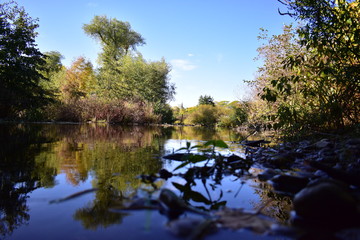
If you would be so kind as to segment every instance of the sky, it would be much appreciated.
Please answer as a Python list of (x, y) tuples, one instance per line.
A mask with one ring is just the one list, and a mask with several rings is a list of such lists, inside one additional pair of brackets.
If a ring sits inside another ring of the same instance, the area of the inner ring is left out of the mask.
[(294, 21), (287, 16), (282, 16), (278, 13), (278, 9), (285, 11), (285, 7), (275, 0), (109, 0), (17, 0), (18, 4), (24, 7), (26, 12), (33, 18), (37, 18), (39, 23), (38, 34), (36, 41), (41, 52), (58, 51), (64, 56), (62, 63), (68, 67), (77, 57), (82, 56), (88, 59), (96, 66), (97, 57), (101, 50), (99, 43), (85, 34), (82, 28), (84, 24), (90, 23), (94, 16), (99, 15), (130, 23), (133, 30), (141, 34), (147, 44), (136, 48), (149, 62), (163, 59), (171, 65), (170, 80), (176, 87), (175, 99), (169, 103), (173, 106), (180, 106), (189, 107), (197, 105), (199, 97), (203, 95), (209, 95), (216, 101), (228, 101), (245, 100), (250, 96), (251, 90), (243, 80), (254, 80), (257, 69), (262, 63), (253, 59), (257, 56), (257, 48), (262, 44), (257, 39), (261, 28), (267, 29), (270, 36), (280, 34), (284, 25)]

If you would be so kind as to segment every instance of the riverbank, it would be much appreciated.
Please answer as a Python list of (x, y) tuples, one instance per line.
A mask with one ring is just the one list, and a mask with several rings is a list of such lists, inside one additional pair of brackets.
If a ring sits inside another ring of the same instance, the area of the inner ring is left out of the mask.
[(346, 239), (350, 236), (355, 237), (350, 239), (360, 239), (360, 224), (358, 220), (360, 215), (360, 139), (352, 136), (344, 136), (328, 135), (328, 138), (323, 138), (319, 140), (303, 140), (295, 142), (286, 142), (274, 147), (255, 147), (247, 148), (248, 158), (264, 168), (263, 172), (257, 175), (259, 181), (268, 182), (272, 185), (274, 192), (288, 196), (293, 200), (293, 206), (289, 223), (291, 227), (277, 229), (283, 234), (298, 239)]

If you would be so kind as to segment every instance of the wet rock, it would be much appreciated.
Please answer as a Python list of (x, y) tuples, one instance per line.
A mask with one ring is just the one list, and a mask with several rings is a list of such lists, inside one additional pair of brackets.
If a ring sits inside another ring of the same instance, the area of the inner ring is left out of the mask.
[(318, 151), (318, 156), (323, 157), (330, 157), (335, 155), (335, 153), (333, 149), (328, 147), (324, 148), (322, 148), (322, 149)]
[(291, 195), (295, 194), (304, 188), (308, 184), (309, 180), (308, 178), (296, 176), (284, 175), (277, 175), (271, 179), (271, 183), (275, 191), (281, 192), (286, 194)]
[(333, 145), (329, 139), (323, 139), (315, 143), (316, 148), (321, 149), (329, 147), (333, 147)]
[(261, 181), (267, 181), (271, 179), (276, 175), (277, 175), (282, 171), (278, 170), (277, 170), (269, 168), (267, 169), (261, 173), (257, 175), (258, 179)]
[(317, 170), (314, 172), (314, 176), (319, 177), (327, 178), (329, 176), (326, 174), (327, 173), (321, 170)]
[(360, 138), (352, 138), (354, 139), (350, 139), (345, 142), (347, 145), (355, 145), (360, 146)]
[(292, 163), (293, 163), (295, 159), (295, 154), (294, 156), (293, 152), (286, 152), (284, 153), (280, 153), (274, 156), (269, 159), (268, 158), (268, 163), (278, 168), (283, 168), (287, 167)]
[(228, 157), (227, 156), (227, 161), (228, 163), (232, 163), (241, 161), (245, 161), (243, 160), (245, 159), (237, 155), (233, 154), (231, 155)]
[(246, 146), (253, 147), (260, 147), (262, 145), (270, 143), (270, 141), (263, 140), (259, 140), (251, 141), (250, 141), (247, 140), (243, 141), (240, 143)]
[(356, 219), (359, 217), (357, 211), (357, 204), (355, 199), (350, 193), (348, 188), (340, 182), (332, 180), (327, 180), (323, 179), (310, 184), (305, 188), (296, 194), (293, 201), (294, 209), (297, 216), (301, 218), (307, 227), (315, 228), (319, 228), (331, 230), (336, 230), (353, 226), (359, 223)]
[(328, 156), (324, 157), (320, 157), (316, 159), (317, 162), (322, 163), (327, 163), (325, 164), (333, 165), (337, 163), (338, 162), (338, 158), (335, 156)]

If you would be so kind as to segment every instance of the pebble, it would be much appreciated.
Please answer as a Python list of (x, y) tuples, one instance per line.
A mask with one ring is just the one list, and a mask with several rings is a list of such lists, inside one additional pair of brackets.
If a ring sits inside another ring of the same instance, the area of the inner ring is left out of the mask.
[(293, 201), (294, 209), (297, 215), (305, 220), (306, 220), (307, 225), (313, 228), (340, 229), (353, 226), (359, 223), (358, 219), (359, 215), (357, 211), (357, 203), (353, 196), (351, 195), (347, 186), (340, 182), (334, 180), (322, 179), (311, 184), (296, 194)]

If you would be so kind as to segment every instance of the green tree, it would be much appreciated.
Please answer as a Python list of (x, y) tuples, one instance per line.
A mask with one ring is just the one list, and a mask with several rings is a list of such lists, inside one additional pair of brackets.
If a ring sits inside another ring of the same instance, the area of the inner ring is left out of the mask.
[(0, 3), (0, 117), (25, 117), (31, 115), (30, 110), (32, 111), (42, 106), (51, 100), (51, 94), (38, 84), (44, 78), (37, 69), (45, 63), (43, 54), (38, 49), (35, 42), (35, 38), (38, 34), (35, 30), (38, 26), (37, 21), (33, 19), (27, 14), (23, 8), (18, 6), (15, 2)]
[[(258, 59), (263, 60), (263, 66), (259, 67), (255, 80), (248, 83), (253, 87), (254, 95), (249, 107), (249, 112), (248, 119), (250, 124), (255, 126), (273, 124), (284, 126), (294, 126), (298, 124), (301, 126), (305, 123), (299, 119), (307, 119), (308, 107), (306, 103), (310, 101), (302, 95), (304, 84), (297, 82), (290, 82), (284, 83), (278, 88), (273, 85), (277, 79), (284, 79), (305, 70), (300, 66), (296, 69), (284, 68), (284, 63), (289, 57), (301, 55), (309, 59), (310, 53), (306, 49), (300, 45), (296, 30), (292, 25), (284, 26), (283, 33), (269, 37), (266, 30), (262, 29), (258, 38), (264, 42), (258, 49)], [(281, 116), (278, 122), (274, 121), (276, 116)], [(286, 114), (296, 112), (296, 115)], [(285, 115), (284, 109), (287, 110)]]
[(140, 34), (131, 29), (130, 23), (126, 22), (120, 21), (114, 18), (108, 18), (105, 16), (95, 16), (90, 24), (84, 24), (83, 28), (85, 33), (97, 40), (101, 43), (103, 50), (102, 54), (100, 56), (100, 62), (105, 63), (110, 63), (118, 60), (123, 56), (129, 53), (129, 50), (135, 50), (136, 46), (140, 45), (145, 44), (145, 41)]
[[(291, 1), (279, 1), (287, 6), (288, 10), (287, 14), (292, 16), (296, 19), (302, 21), (303, 25), (298, 32), (301, 45), (307, 49), (309, 55), (298, 54), (290, 56), (284, 61), (283, 67), (294, 72), (288, 76), (282, 76), (271, 81), (274, 89), (264, 88), (264, 98), (277, 103), (279, 98), (285, 98), (291, 95), (292, 84), (302, 85), (301, 95), (308, 100), (305, 105), (308, 111), (302, 125), (307, 125), (313, 128), (338, 128), (347, 125), (358, 124), (360, 107), (360, 62), (359, 58), (360, 52), (360, 7), (358, 1), (332, 0), (309, 1), (305, 0), (295, 0)], [(299, 111), (280, 104), (278, 111), (278, 118), (280, 122), (284, 122), (288, 125), (292, 126), (299, 121)]]
[(132, 30), (129, 23), (120, 21), (116, 19), (110, 19), (105, 16), (95, 16), (90, 24), (85, 24), (83, 28), (86, 33), (99, 41), (102, 46), (102, 51), (99, 56), (99, 61), (100, 65), (98, 77), (99, 95), (103, 98), (110, 100), (120, 100), (141, 101), (152, 104), (156, 113), (163, 115), (163, 120), (169, 121), (170, 108), (165, 104), (172, 99), (175, 93), (175, 88), (174, 84), (170, 83), (168, 75), (170, 71), (170, 67), (163, 58), (161, 61), (146, 61), (141, 54), (135, 51), (137, 46), (146, 43), (140, 34)]
[(55, 51), (50, 51), (52, 52), (46, 52), (44, 53), (45, 57), (45, 64), (41, 66), (40, 67), (40, 73), (46, 78), (40, 82), (40, 84), (43, 88), (48, 90), (52, 92), (57, 95), (59, 95), (61, 83), (62, 83), (66, 73), (66, 67), (62, 65), (61, 61), (63, 57), (59, 52)]
[(215, 126), (218, 121), (218, 113), (217, 108), (211, 105), (207, 104), (203, 104), (195, 107), (195, 108), (189, 115), (185, 120), (185, 124), (192, 124), (206, 126)]
[(199, 98), (198, 105), (210, 105), (215, 106), (215, 105), (213, 97), (206, 95), (202, 96), (202, 94)]
[(44, 74), (43, 74), (47, 79), (51, 79), (53, 75), (57, 73), (62, 70), (63, 66), (61, 62), (61, 61), (64, 57), (62, 56), (60, 52), (56, 51), (49, 51), (51, 52), (46, 52), (44, 53), (45, 57), (45, 64), (42, 66)]

